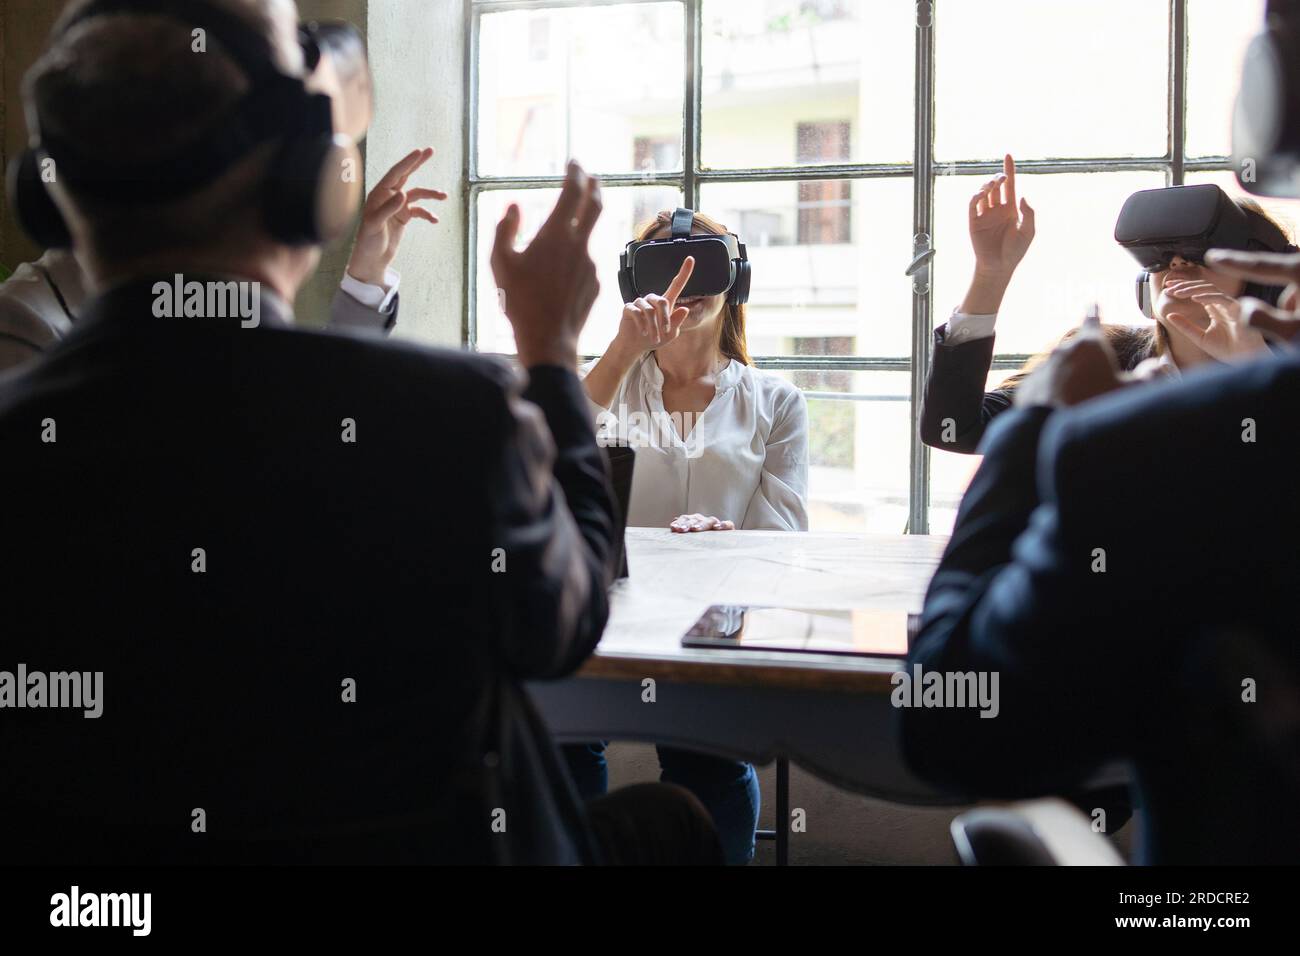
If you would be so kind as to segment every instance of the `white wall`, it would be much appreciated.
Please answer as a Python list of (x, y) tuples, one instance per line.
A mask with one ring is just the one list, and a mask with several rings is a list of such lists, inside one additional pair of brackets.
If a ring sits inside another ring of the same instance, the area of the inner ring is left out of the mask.
[(417, 219), (410, 224), (395, 266), (402, 275), (401, 311), (396, 334), (428, 343), (458, 347), (462, 340), (464, 305), (464, 237), (467, 226), (463, 211), (463, 127), (466, 109), (463, 75), (465, 0), (369, 0), (368, 37), (376, 88), (376, 119), (367, 143), (366, 174), (368, 187), (378, 180), (397, 159), (416, 147), (432, 146), (437, 153), (410, 184), (440, 188), (451, 194), (447, 202), (427, 204), (442, 221), (436, 226)]

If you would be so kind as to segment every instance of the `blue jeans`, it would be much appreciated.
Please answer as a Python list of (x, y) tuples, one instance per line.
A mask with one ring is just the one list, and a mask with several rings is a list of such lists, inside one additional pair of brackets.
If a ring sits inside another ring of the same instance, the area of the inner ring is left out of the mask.
[[(662, 782), (677, 784), (692, 792), (709, 811), (719, 832), (727, 865), (744, 865), (752, 859), (761, 800), (757, 774), (750, 764), (663, 746), (657, 746)], [(563, 745), (561, 749), (578, 792), (584, 800), (590, 800), (605, 793), (609, 784), (604, 741), (591, 743)]]

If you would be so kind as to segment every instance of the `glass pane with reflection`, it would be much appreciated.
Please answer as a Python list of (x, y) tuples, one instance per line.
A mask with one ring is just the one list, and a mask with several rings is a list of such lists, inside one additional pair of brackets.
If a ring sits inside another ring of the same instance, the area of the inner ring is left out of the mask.
[(1006, 152), (1022, 158), (1160, 156), (1167, 152), (1169, 0), (1092, 0), (1068, 3), (1039, 0), (963, 0), (936, 5), (936, 91), (935, 154), (942, 161), (1000, 158)]
[(685, 68), (683, 4), (673, 2), (563, 9), (516, 10), (482, 14), (478, 70), (478, 171), (485, 176), (561, 175), (569, 157), (577, 158), (591, 172), (662, 172), (682, 169), (681, 140)]
[(1231, 129), (1233, 106), (1241, 75), (1242, 60), (1249, 41), (1263, 25), (1264, 0), (1188, 0), (1188, 25), (1186, 143), (1186, 154), (1191, 157), (1229, 155), (1231, 151)]
[(809, 513), (811, 531), (846, 531), (901, 534), (907, 524), (909, 500), (910, 408), (909, 375), (904, 372), (782, 371), (773, 373), (794, 382), (804, 391), (808, 406), (810, 433)]
[(703, 5), (701, 154), (704, 167), (736, 168), (865, 162), (872, 163), (911, 162), (913, 150), (915, 20), (914, 3), (858, 0), (705, 0)]
[(839, 340), (831, 354), (906, 357), (910, 352), (911, 284), (903, 274), (911, 253), (912, 189), (910, 176), (884, 179), (705, 184), (701, 192), (701, 210), (724, 224), (747, 244), (753, 275), (747, 319), (749, 346), (752, 355), (788, 355), (790, 337)]
[[(937, 449), (930, 449), (930, 508), (929, 512), (930, 534), (950, 534), (963, 496), (982, 460), (980, 455), (961, 454)], [(1017, 372), (1013, 369), (990, 370), (986, 379), (985, 390), (996, 389), (1009, 377)]]

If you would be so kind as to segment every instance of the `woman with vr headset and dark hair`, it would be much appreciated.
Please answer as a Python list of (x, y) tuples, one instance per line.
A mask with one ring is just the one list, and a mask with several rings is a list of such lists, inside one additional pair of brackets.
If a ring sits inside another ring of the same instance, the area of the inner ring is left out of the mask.
[[(1293, 249), (1282, 227), (1251, 199), (1229, 199), (1216, 185), (1145, 190), (1129, 198), (1117, 224), (1117, 237), (1144, 266), (1136, 287), (1140, 310), (1156, 323), (1150, 326), (1102, 325), (1101, 331), (1129, 381), (1171, 375), (1205, 363), (1241, 360), (1266, 347), (1265, 339), (1242, 320), (1239, 298), (1249, 295), (1275, 305), (1283, 292), (1282, 287), (1252, 286), (1203, 264), (1203, 245), (1283, 251)], [(963, 302), (946, 323), (935, 330), (932, 357), (921, 408), (920, 436), (928, 446), (973, 455), (991, 419), (1012, 406), (1017, 388), (1044, 358), (1039, 355), (993, 390), (984, 390), (992, 362), (996, 318), (1005, 290), (1034, 237), (1036, 216), (1027, 202), (1017, 198), (1014, 159), (1004, 157), (1004, 173), (985, 183), (969, 202), (969, 226), (976, 259), (975, 273)], [(1214, 230), (1212, 237), (1177, 235), (1192, 224)]]
[[(808, 419), (804, 395), (791, 382), (753, 367), (747, 348), (745, 325), (750, 267), (742, 244), (720, 224), (702, 214), (679, 210), (661, 213), (641, 229), (625, 254), (620, 279), (625, 302), (618, 332), (602, 356), (584, 369), (584, 383), (606, 441), (633, 444), (637, 453), (627, 524), (669, 529), (679, 533), (749, 529), (807, 531)], [(760, 802), (757, 776), (751, 764), (659, 746), (662, 779), (690, 789), (710, 811), (720, 833), (728, 863), (743, 864), (752, 859)], [(606, 772), (603, 744), (565, 746), (569, 768), (584, 798), (605, 792)]]

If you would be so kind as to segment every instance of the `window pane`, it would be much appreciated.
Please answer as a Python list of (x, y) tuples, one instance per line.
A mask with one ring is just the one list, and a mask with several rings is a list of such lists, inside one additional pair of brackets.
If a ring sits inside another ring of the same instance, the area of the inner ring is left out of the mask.
[[(1143, 325), (1134, 294), (1134, 281), (1141, 268), (1113, 239), (1114, 222), (1125, 199), (1136, 190), (1164, 186), (1163, 174), (1154, 172), (1018, 175), (1018, 191), (1036, 211), (1037, 236), (1013, 279), (998, 319), (997, 353), (1032, 353), (1051, 347), (1065, 332), (1080, 321), (1091, 302), (1100, 303), (1104, 322)], [(935, 199), (935, 323), (943, 322), (962, 301), (975, 266), (968, 231), (968, 202), (986, 176), (944, 176), (937, 179)]]
[(847, 354), (904, 357), (910, 354), (911, 285), (903, 273), (911, 253), (912, 189), (910, 177), (851, 181), (767, 182), (704, 185), (701, 192), (702, 211), (728, 226), (746, 243), (753, 273), (747, 320), (749, 348), (753, 355), (792, 355), (792, 339), (831, 338), (852, 340)]
[(702, 162), (706, 167), (723, 168), (862, 162), (910, 162), (913, 153), (914, 5), (906, 0), (706, 0), (703, 7), (702, 60)]
[[(848, 376), (851, 381), (812, 383), (805, 386), (810, 426), (809, 514), (811, 531), (903, 532), (908, 519), (910, 427), (909, 375), (903, 372), (821, 373)], [(787, 371), (774, 373), (803, 385), (799, 377), (807, 373)]]
[(1231, 151), (1231, 127), (1233, 106), (1241, 75), (1242, 59), (1249, 41), (1263, 25), (1264, 0), (1188, 0), (1187, 123), (1186, 151), (1188, 156), (1228, 155)]
[[(957, 510), (970, 481), (982, 460), (982, 456), (962, 454), (931, 448), (930, 461), (930, 473), (931, 477), (929, 521), (931, 534), (950, 534), (954, 524)], [(986, 379), (985, 390), (995, 389), (1016, 371), (999, 369), (990, 371)]]
[(936, 16), (936, 156), (944, 160), (994, 159), (1009, 151), (1018, 158), (1164, 155), (1167, 150), (1168, 45), (1168, 0), (1090, 0), (1086, 3), (1045, 2), (1041, 0), (962, 0), (938, 5)]
[(595, 172), (668, 171), (681, 169), (681, 139), (685, 68), (683, 4), (667, 2), (644, 5), (620, 5), (581, 9), (540, 9), (484, 14), (481, 21), (479, 63), (478, 170), (485, 175), (560, 175), (571, 156)]
[[(616, 332), (623, 305), (617, 279), (619, 255), (638, 227), (662, 210), (674, 208), (682, 203), (681, 192), (671, 186), (606, 187), (602, 189), (603, 211), (588, 246), (599, 271), (600, 291), (579, 344), (581, 354), (601, 354)], [(518, 202), (522, 211), (521, 246), (530, 241), (558, 199), (559, 191), (555, 189), (507, 191), (484, 191), (478, 196), (477, 303), (478, 346), (481, 351), (513, 354), (515, 350), (513, 333), (498, 303), (489, 261), (495, 228), (510, 202)]]

